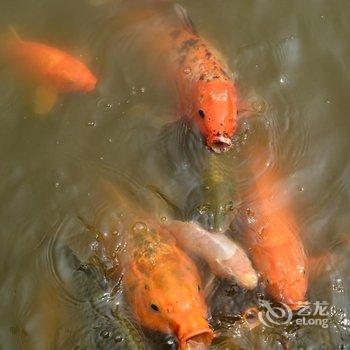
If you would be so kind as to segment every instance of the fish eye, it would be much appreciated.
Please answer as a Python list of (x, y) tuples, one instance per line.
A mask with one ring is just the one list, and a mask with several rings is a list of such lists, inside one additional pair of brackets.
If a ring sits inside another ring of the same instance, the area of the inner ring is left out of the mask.
[(203, 110), (201, 108), (198, 112), (199, 116), (202, 118), (206, 117), (205, 116), (205, 114)]
[(150, 305), (153, 310), (158, 312), (159, 311), (159, 307), (157, 305), (153, 304)]

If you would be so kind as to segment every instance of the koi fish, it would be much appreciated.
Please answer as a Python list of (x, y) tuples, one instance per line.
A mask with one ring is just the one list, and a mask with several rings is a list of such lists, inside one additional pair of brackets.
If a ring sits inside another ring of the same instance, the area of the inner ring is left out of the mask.
[[(209, 346), (214, 335), (207, 321), (208, 313), (200, 277), (196, 265), (177, 245), (173, 236), (166, 228), (162, 227), (146, 213), (141, 210), (135, 212), (130, 203), (130, 199), (122, 196), (116, 189), (112, 189), (119, 202), (127, 208), (124, 222), (127, 246), (125, 257), (119, 259), (124, 268), (123, 289), (125, 297), (140, 324), (147, 328), (167, 334), (173, 334), (177, 336), (180, 346), (180, 350), (202, 348)], [(135, 217), (142, 221), (136, 221)]]
[[(237, 213), (240, 199), (236, 191), (232, 175), (232, 166), (227, 167), (224, 161), (226, 156), (219, 157), (215, 154), (207, 152), (204, 161), (203, 171), (201, 168), (201, 181), (200, 186), (195, 187), (191, 194), (191, 201), (192, 205), (189, 212), (188, 216), (191, 220), (199, 223), (206, 230), (217, 232), (224, 232), (228, 230)], [(232, 163), (231, 159), (227, 159), (230, 164)]]
[(160, 28), (161, 36), (168, 36), (168, 46), (169, 54), (174, 57), (174, 75), (180, 98), (180, 109), (183, 114), (193, 119), (200, 132), (205, 139), (207, 146), (215, 152), (219, 153), (227, 151), (232, 145), (231, 139), (237, 127), (237, 112), (238, 108), (236, 88), (232, 78), (232, 74), (215, 49), (197, 33), (185, 10), (177, 5), (177, 11), (184, 23), (180, 28), (169, 23), (168, 28)]
[[(250, 252), (252, 260), (256, 269), (260, 273), (266, 287), (267, 293), (276, 300), (284, 303), (288, 305), (293, 309), (299, 309), (305, 301), (308, 284), (308, 270), (307, 257), (301, 240), (298, 231), (294, 216), (290, 208), (280, 208), (275, 205), (273, 201), (271, 190), (276, 183), (275, 178), (270, 174), (265, 173), (255, 180), (255, 184), (251, 190), (254, 194), (256, 199), (253, 208), (247, 209), (246, 213), (247, 217), (248, 227), (244, 237)], [(257, 168), (253, 166), (253, 173), (257, 174)]]
[(29, 81), (37, 85), (34, 110), (39, 114), (44, 114), (50, 111), (56, 102), (58, 93), (88, 92), (94, 90), (97, 80), (96, 78), (84, 63), (73, 57), (69, 54), (56, 48), (40, 43), (30, 41), (26, 41), (20, 38), (18, 34), (11, 27), (12, 37), (6, 40), (4, 50), (6, 57), (12, 65), (16, 68), (18, 73)]
[(200, 257), (206, 261), (215, 275), (230, 279), (234, 278), (241, 286), (251, 290), (256, 287), (258, 280), (257, 274), (253, 268), (249, 259), (243, 249), (223, 234), (219, 233), (208, 232), (195, 223), (187, 223), (175, 220), (166, 225), (167, 229), (173, 234), (179, 244), (184, 250)]
[[(148, 9), (134, 13), (128, 18), (137, 18), (139, 26), (136, 31), (138, 33), (146, 53), (144, 57), (151, 52), (152, 64), (157, 71), (163, 71), (167, 73), (169, 83), (175, 82), (178, 98), (179, 114), (193, 121), (209, 148), (215, 152), (220, 153), (229, 150), (232, 144), (232, 137), (237, 127), (237, 115), (238, 105), (236, 89), (231, 72), (217, 51), (197, 33), (185, 10), (180, 5), (175, 5), (177, 15), (174, 15), (173, 7), (170, 15), (163, 14), (159, 11)], [(126, 15), (120, 20), (125, 22)], [(153, 62), (156, 56), (157, 62)]]
[(207, 321), (207, 307), (205, 302), (198, 271), (192, 260), (178, 248), (174, 239), (170, 233), (163, 228), (149, 228), (143, 223), (135, 223), (129, 243), (129, 262), (125, 269), (123, 282), (125, 295), (141, 324), (145, 327), (165, 333), (171, 333), (176, 334), (179, 340), (181, 350), (186, 349), (189, 342), (196, 342), (209, 345), (213, 337), (213, 332), (210, 328)]

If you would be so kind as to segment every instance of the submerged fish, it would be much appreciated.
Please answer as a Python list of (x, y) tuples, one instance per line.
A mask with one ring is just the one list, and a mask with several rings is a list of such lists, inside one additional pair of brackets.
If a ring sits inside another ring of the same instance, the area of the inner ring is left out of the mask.
[[(175, 5), (176, 12), (172, 7), (170, 13), (150, 9), (135, 11), (129, 17), (131, 22), (137, 20), (136, 32), (144, 50), (143, 56), (145, 61), (152, 61), (153, 69), (160, 73), (166, 71), (168, 85), (175, 84), (178, 97), (179, 115), (192, 120), (204, 138), (208, 147), (215, 152), (219, 153), (227, 151), (232, 145), (232, 137), (237, 127), (237, 112), (238, 108), (236, 88), (230, 70), (213, 47), (196, 32), (185, 10), (180, 5)], [(120, 20), (125, 20), (126, 16)]]
[[(305, 301), (308, 284), (308, 269), (307, 258), (304, 247), (299, 235), (299, 230), (293, 213), (290, 208), (285, 208), (277, 207), (273, 200), (272, 191), (273, 186), (276, 186), (276, 178), (268, 173), (264, 173), (257, 178), (251, 190), (255, 197), (252, 208), (247, 209), (246, 213), (248, 226), (245, 236), (246, 243), (249, 249), (254, 265), (260, 274), (266, 286), (266, 291), (276, 300), (284, 303), (288, 305), (293, 309), (299, 308)], [(255, 174), (259, 174), (258, 168), (254, 165), (251, 170)]]
[(207, 321), (208, 315), (199, 273), (195, 264), (177, 245), (175, 239), (169, 231), (160, 225), (142, 210), (135, 210), (130, 203), (130, 199), (125, 196), (115, 189), (111, 189), (120, 203), (125, 206), (127, 211), (123, 217), (125, 236), (127, 244), (125, 257), (119, 258), (124, 270), (123, 281), (123, 290), (126, 298), (140, 324), (147, 328), (167, 334), (173, 334), (177, 336), (181, 350), (200, 348), (205, 348), (210, 344), (214, 334)]
[[(219, 156), (212, 153), (207, 154), (203, 157), (201, 173), (200, 184), (195, 187), (191, 193), (190, 200), (187, 201), (190, 206), (187, 216), (188, 220), (198, 222), (204, 228), (209, 231), (224, 232), (229, 229), (231, 223), (237, 215), (240, 197), (236, 194), (235, 183), (232, 173), (232, 158), (226, 159), (224, 155)], [(226, 164), (230, 164), (228, 167)]]
[(42, 114), (47, 113), (55, 105), (58, 93), (86, 92), (91, 91), (95, 88), (97, 80), (96, 78), (84, 63), (65, 52), (53, 47), (44, 44), (21, 39), (15, 31), (11, 29), (13, 35), (5, 40), (4, 49), (4, 53), (10, 64), (13, 65), (19, 75), (37, 86), (35, 104), (35, 112)]
[(234, 278), (242, 287), (252, 289), (256, 287), (258, 279), (257, 275), (253, 268), (249, 259), (243, 249), (223, 234), (219, 233), (208, 232), (195, 223), (188, 223), (175, 220), (166, 225), (167, 229), (173, 234), (179, 244), (183, 249), (192, 253), (204, 259), (209, 265), (213, 273), (218, 276), (230, 279)]

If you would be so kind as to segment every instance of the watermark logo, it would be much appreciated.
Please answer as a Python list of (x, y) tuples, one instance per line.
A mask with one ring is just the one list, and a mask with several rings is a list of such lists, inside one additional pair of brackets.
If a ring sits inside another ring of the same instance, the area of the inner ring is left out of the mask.
[(312, 303), (309, 303), (293, 313), (292, 309), (286, 303), (280, 303), (276, 305), (267, 300), (259, 300), (259, 303), (262, 308), (262, 310), (258, 312), (258, 318), (261, 323), (268, 327), (274, 327), (280, 325), (287, 325), (291, 324), (307, 326), (320, 326), (327, 329), (329, 325), (330, 307), (329, 303), (325, 301), (316, 301)]

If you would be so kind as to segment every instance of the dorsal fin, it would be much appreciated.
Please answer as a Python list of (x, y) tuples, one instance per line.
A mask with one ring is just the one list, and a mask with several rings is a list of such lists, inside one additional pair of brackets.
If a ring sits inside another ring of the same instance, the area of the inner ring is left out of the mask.
[(180, 5), (179, 4), (175, 4), (174, 7), (175, 11), (178, 15), (183, 23), (186, 29), (190, 31), (191, 33), (196, 34), (197, 34), (197, 32), (193, 23), (193, 22), (189, 16), (187, 10)]
[(16, 30), (13, 26), (10, 26), (9, 29), (9, 31), (13, 37), (17, 40), (21, 42), (23, 42), (22, 38), (20, 36)]

